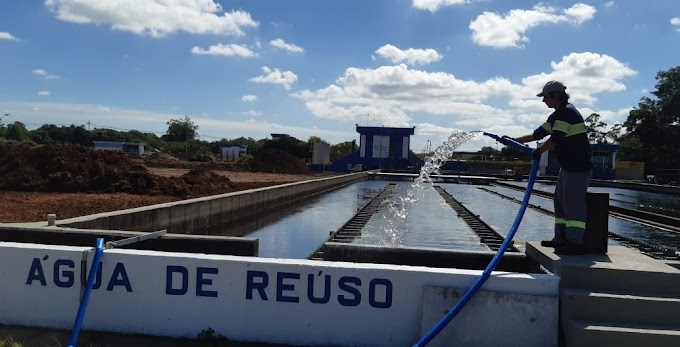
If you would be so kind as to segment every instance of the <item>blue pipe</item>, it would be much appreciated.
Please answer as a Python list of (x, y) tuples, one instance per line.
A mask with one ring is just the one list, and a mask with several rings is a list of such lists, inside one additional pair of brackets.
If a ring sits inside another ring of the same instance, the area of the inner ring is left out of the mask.
[(71, 339), (68, 347), (72, 347), (76, 346), (77, 341), (89, 300), (90, 294), (95, 281), (96, 275), (100, 266), (100, 261), (103, 255), (104, 245), (104, 238), (96, 238), (96, 249), (92, 264), (86, 283), (85, 290), (82, 297), (72, 332)]
[[(449, 322), (457, 315), (482, 286), (489, 277), (492, 271), (496, 268), (509, 244), (511, 243), (525, 212), (532, 191), (539, 165), (540, 159), (535, 159), (533, 163), (526, 190), (519, 210), (508, 234), (499, 249), (497, 253), (477, 280), (473, 284), (456, 304), (435, 326), (416, 343), (412, 347), (421, 347), (425, 346), (444, 329)], [(483, 134), (493, 138), (500, 142), (509, 146), (514, 147), (526, 153), (531, 153), (532, 149), (509, 138), (502, 138), (492, 134), (485, 133)]]

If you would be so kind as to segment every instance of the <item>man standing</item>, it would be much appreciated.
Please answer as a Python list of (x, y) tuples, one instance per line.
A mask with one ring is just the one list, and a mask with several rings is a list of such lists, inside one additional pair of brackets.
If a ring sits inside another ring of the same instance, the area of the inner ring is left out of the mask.
[(586, 193), (592, 173), (592, 154), (583, 118), (579, 112), (569, 101), (569, 96), (565, 91), (567, 87), (559, 81), (550, 81), (545, 84), (541, 93), (537, 94), (548, 107), (555, 110), (548, 118), (543, 125), (535, 129), (533, 133), (514, 139), (518, 142), (524, 143), (542, 139), (550, 134), (549, 139), (532, 152), (532, 156), (536, 161), (544, 151), (554, 150), (561, 167), (559, 172), (554, 194), (555, 225), (553, 239), (540, 242), (543, 247), (555, 247), (555, 254), (566, 255), (579, 255), (585, 253), (584, 238), (587, 211), (586, 204)]

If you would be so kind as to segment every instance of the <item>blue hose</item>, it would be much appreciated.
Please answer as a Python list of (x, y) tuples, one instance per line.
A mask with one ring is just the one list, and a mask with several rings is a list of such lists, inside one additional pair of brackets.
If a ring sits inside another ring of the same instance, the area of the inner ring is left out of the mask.
[(68, 347), (72, 347), (76, 346), (77, 341), (89, 300), (90, 294), (95, 281), (96, 275), (100, 266), (100, 261), (102, 257), (104, 248), (104, 242), (103, 238), (96, 238), (96, 249), (92, 264), (86, 283), (85, 290), (82, 297), (72, 332), (71, 339)]
[[(446, 326), (463, 308), (482, 286), (489, 277), (492, 271), (496, 268), (509, 244), (511, 243), (525, 212), (532, 191), (539, 165), (540, 159), (535, 159), (533, 163), (526, 191), (518, 212), (511, 228), (497, 253), (477, 280), (473, 284), (456, 304), (434, 327), (417, 342), (413, 347), (421, 347), (425, 346), (441, 332)], [(486, 133), (483, 134), (496, 139), (498, 141), (521, 150), (526, 153), (530, 153), (532, 149), (510, 139), (502, 138), (492, 134)]]

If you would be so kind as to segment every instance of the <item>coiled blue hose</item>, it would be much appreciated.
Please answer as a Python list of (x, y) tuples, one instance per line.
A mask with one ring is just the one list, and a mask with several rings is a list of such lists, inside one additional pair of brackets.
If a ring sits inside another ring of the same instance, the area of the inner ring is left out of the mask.
[(71, 339), (68, 347), (75, 347), (84, 318), (85, 313), (88, 305), (89, 299), (100, 264), (100, 261), (102, 257), (104, 248), (104, 238), (96, 238), (96, 249), (92, 265), (90, 269), (86, 283), (85, 290), (82, 297), (72, 332)]
[[(536, 159), (533, 163), (526, 190), (521, 204), (512, 226), (500, 248), (481, 275), (473, 284), (456, 304), (434, 327), (417, 342), (413, 347), (424, 347), (442, 331), (446, 326), (464, 307), (469, 301), (478, 291), (489, 277), (492, 271), (496, 268), (509, 244), (511, 243), (526, 210), (533, 187), (538, 169), (540, 160)], [(484, 135), (490, 136), (498, 141), (521, 150), (526, 153), (530, 153), (532, 149), (510, 139), (502, 138), (492, 134), (484, 133)]]

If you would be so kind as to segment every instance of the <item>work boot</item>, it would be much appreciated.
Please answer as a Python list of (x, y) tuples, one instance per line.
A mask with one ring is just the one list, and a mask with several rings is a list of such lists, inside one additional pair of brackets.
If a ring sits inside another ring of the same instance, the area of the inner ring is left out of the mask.
[(555, 248), (555, 254), (562, 255), (582, 255), (586, 253), (586, 249), (584, 244), (575, 244), (568, 242), (565, 245)]
[(546, 247), (550, 247), (554, 248), (564, 246), (568, 243), (567, 242), (566, 240), (554, 239), (554, 238), (551, 240), (544, 240), (540, 242), (541, 246)]

